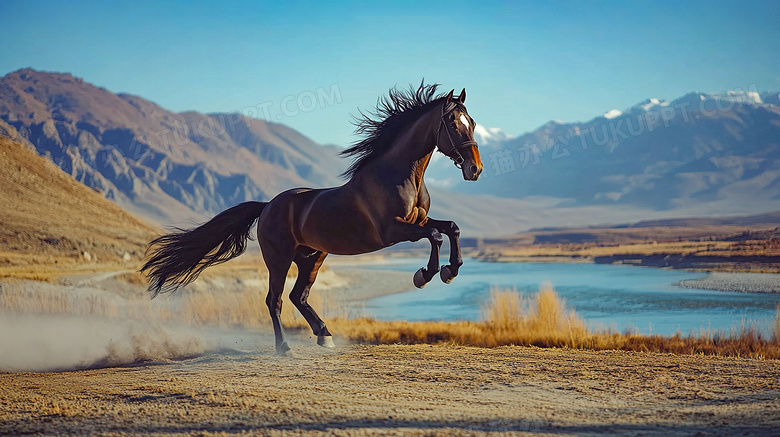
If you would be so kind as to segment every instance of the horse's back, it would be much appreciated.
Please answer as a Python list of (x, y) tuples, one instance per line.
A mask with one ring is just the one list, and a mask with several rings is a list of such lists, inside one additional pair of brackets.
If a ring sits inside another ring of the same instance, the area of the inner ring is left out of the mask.
[[(305, 189), (301, 188), (285, 191), (272, 199), (260, 218), (258, 225), (258, 238), (278, 238), (296, 246), (307, 246), (323, 252), (347, 255), (371, 252), (384, 247), (374, 224), (363, 209), (359, 200), (354, 194), (342, 186), (328, 189)], [(279, 234), (286, 234), (285, 236), (275, 237)]]

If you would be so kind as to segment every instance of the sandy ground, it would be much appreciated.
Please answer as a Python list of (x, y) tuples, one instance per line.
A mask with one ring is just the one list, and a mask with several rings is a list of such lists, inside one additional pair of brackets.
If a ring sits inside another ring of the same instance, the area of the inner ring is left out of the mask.
[[(141, 319), (56, 315), (0, 314), (0, 368), (16, 370), (0, 374), (0, 435), (93, 435), (198, 435), (247, 433), (265, 435), (479, 435), (487, 433), (573, 435), (627, 434), (632, 435), (772, 435), (780, 428), (780, 361), (771, 361), (610, 351), (598, 352), (511, 347), (486, 349), (442, 345), (392, 346), (346, 345), (338, 337), (336, 350), (319, 349), (311, 335), (290, 332), (293, 357), (276, 357), (271, 332), (173, 326)], [(374, 296), (408, 290), (411, 280), (409, 273), (376, 271), (335, 265), (317, 283), (335, 300), (348, 303)], [(110, 308), (122, 309), (134, 302), (135, 287), (118, 284), (111, 273), (70, 278), (62, 284), (4, 281), (5, 294), (19, 287), (32, 294), (47, 292), (67, 293), (75, 298), (66, 302), (71, 311), (95, 300), (90, 296), (114, 290)], [(225, 294), (260, 284), (261, 280), (213, 278), (202, 282), (201, 287), (219, 287)], [(31, 369), (66, 370), (56, 373), (28, 373)], [(151, 357), (162, 357), (136, 365), (124, 365)], [(100, 369), (72, 371), (85, 365)]]
[(105, 434), (208, 435), (212, 433), (278, 435), (482, 435), (487, 433), (577, 435), (623, 434), (636, 435), (711, 435), (776, 434), (780, 428), (780, 362), (693, 356), (673, 356), (641, 353), (577, 351), (513, 347), (486, 349), (445, 346), (343, 346), (331, 351), (315, 347), (310, 339), (298, 338), (294, 343), (295, 357), (277, 357), (268, 345), (251, 352), (228, 351), (182, 361), (153, 363), (141, 366), (46, 374), (0, 374), (0, 434)]

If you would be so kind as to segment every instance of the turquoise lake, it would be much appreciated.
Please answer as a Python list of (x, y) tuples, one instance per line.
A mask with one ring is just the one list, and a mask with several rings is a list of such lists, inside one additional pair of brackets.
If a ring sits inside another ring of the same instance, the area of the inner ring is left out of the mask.
[[(417, 290), (371, 299), (366, 302), (365, 314), (380, 320), (481, 320), (483, 306), (489, 299), (491, 288), (515, 289), (524, 294), (535, 293), (543, 282), (550, 282), (559, 296), (565, 299), (567, 308), (572, 309), (593, 328), (610, 328), (622, 332), (629, 328), (643, 334), (673, 334), (679, 331), (685, 334), (703, 329), (726, 331), (739, 327), (745, 321), (754, 321), (759, 330), (767, 334), (774, 320), (780, 295), (738, 293), (681, 288), (672, 284), (682, 280), (703, 278), (706, 273), (617, 265), (554, 263), (491, 263), (467, 258), (458, 276), (451, 284), (443, 284), (438, 276), (422, 290)], [(406, 271), (411, 274), (426, 263), (426, 259), (406, 259), (390, 259), (387, 263), (366, 267), (376, 269)]]

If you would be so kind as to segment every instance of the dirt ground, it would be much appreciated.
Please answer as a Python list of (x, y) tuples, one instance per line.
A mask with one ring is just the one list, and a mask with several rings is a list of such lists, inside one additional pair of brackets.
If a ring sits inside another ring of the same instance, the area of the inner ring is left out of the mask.
[(697, 356), (678, 356), (610, 351), (600, 352), (510, 347), (486, 349), (441, 345), (341, 346), (331, 351), (314, 346), (313, 340), (300, 335), (293, 340), (293, 357), (277, 357), (265, 338), (248, 352), (228, 351), (177, 361), (149, 363), (139, 366), (56, 373), (0, 373), (0, 434), (97, 434), (210, 435), (214, 434), (307, 435), (456, 435), (511, 434), (594, 435), (608, 433), (636, 435), (776, 435), (780, 429), (780, 362)]

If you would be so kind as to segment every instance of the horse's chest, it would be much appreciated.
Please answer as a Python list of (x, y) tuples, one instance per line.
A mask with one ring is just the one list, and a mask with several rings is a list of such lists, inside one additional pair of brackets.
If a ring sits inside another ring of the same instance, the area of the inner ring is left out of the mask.
[(405, 217), (405, 221), (409, 223), (416, 224), (423, 224), (427, 218), (427, 209), (420, 206), (414, 206), (409, 214)]
[(423, 224), (427, 218), (427, 214), (430, 204), (429, 198), (426, 192), (416, 191), (413, 196), (409, 196), (410, 200), (406, 205), (406, 214), (404, 218), (406, 222), (414, 224)]

